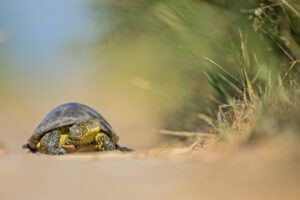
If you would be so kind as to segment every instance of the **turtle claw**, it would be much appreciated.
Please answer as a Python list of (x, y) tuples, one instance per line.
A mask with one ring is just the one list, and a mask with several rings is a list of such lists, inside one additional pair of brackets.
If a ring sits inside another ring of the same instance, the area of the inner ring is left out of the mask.
[(68, 154), (67, 153), (67, 151), (63, 148), (61, 148), (58, 153), (58, 155)]

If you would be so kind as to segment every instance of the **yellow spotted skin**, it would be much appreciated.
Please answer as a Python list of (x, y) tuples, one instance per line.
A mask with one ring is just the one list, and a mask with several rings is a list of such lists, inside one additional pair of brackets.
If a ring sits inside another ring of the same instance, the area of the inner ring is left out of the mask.
[(67, 143), (69, 140), (68, 141), (69, 135), (65, 134), (61, 134), (60, 139), (59, 141), (60, 145), (61, 146), (65, 144), (67, 144)]
[(116, 149), (115, 144), (111, 142), (111, 141), (107, 135), (103, 133), (100, 133), (96, 135), (95, 140), (97, 144), (97, 149), (100, 151), (107, 151), (114, 150)]
[(68, 126), (57, 128), (57, 129), (47, 133), (43, 136), (37, 146), (38, 151), (48, 154), (64, 154), (67, 152), (63, 149), (63, 145), (74, 145), (74, 146), (90, 144), (96, 144), (99, 151), (105, 151), (116, 150), (115, 145), (106, 134), (100, 132), (100, 123), (99, 119), (93, 119), (81, 123), (73, 124), (72, 126)]
[(40, 141), (37, 146), (38, 150), (39, 151), (43, 153), (50, 154), (65, 154), (66, 152), (61, 146), (60, 140), (61, 136), (61, 133), (57, 130), (52, 130), (54, 131), (45, 134)]

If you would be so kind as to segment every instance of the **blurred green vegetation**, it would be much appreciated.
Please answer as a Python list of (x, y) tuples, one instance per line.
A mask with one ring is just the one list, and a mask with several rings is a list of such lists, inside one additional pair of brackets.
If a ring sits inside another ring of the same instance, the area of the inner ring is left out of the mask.
[[(151, 106), (163, 113), (164, 128), (175, 130), (185, 130), (190, 131), (211, 129), (199, 114), (211, 117), (216, 122), (214, 128), (220, 132), (227, 130), (232, 134), (236, 129), (247, 128), (241, 123), (246, 123), (251, 132), (258, 132), (249, 127), (250, 117), (262, 117), (266, 107), (269, 114), (270, 107), (277, 106), (278, 113), (283, 105), (290, 105), (299, 81), (299, 72), (300, 4), (295, 1), (276, 0), (257, 0), (249, 1), (215, 0), (211, 1), (199, 0), (130, 0), (120, 1), (94, 1), (92, 5), (97, 23), (101, 27), (106, 27), (95, 48), (102, 65), (107, 66), (107, 84), (121, 84), (124, 90), (132, 91), (135, 96), (151, 100)], [(233, 129), (233, 123), (239, 123)]]

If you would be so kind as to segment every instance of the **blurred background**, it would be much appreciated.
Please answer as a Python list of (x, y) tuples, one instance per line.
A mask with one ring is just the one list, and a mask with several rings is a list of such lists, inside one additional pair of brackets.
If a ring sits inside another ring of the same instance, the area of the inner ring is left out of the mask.
[[(251, 90), (260, 98), (265, 98), (273, 88), (277, 88), (280, 82), (281, 86), (297, 87), (299, 48), (299, 4), (295, 1), (280, 1), (258, 0), (249, 2), (225, 0), (206, 1), (130, 0), (122, 1), (72, 0), (30, 1), (2, 0), (0, 4), (0, 76), (1, 86), (0, 113), (1, 129), (0, 143), (12, 152), (23, 151), (19, 148), (28, 138), (42, 119), (53, 107), (68, 102), (78, 102), (86, 104), (98, 110), (112, 125), (120, 135), (120, 142), (139, 149), (148, 148), (157, 145), (159, 139), (157, 129), (165, 129), (177, 131), (213, 131), (204, 119), (203, 115), (218, 119), (218, 106), (224, 104), (232, 105), (237, 100), (243, 100), (245, 96), (251, 99)], [(282, 94), (279, 99), (285, 99)]]
[[(151, 108), (138, 96), (134, 98), (134, 93), (128, 93), (125, 88), (132, 83), (120, 78), (125, 74), (114, 73), (104, 56), (98, 49), (100, 45), (99, 40), (108, 30), (108, 26), (115, 20), (109, 18), (105, 24), (99, 22), (98, 16), (103, 12), (94, 10), (93, 1), (70, 0), (62, 1), (6, 1), (0, 1), (0, 26), (1, 84), (0, 115), (2, 128), (0, 142), (8, 149), (14, 152), (21, 150), (20, 145), (26, 141), (38, 124), (50, 110), (59, 105), (68, 102), (78, 102), (86, 104), (96, 109), (107, 118), (116, 130), (120, 133), (122, 142), (132, 145), (151, 145), (152, 141), (148, 133), (154, 127), (157, 120), (152, 120)], [(120, 62), (118, 69), (125, 68), (127, 64)], [(115, 61), (119, 58), (112, 55)], [(112, 80), (113, 76), (118, 80)], [(134, 136), (138, 137), (135, 141)]]
[[(299, 68), (300, 48), (300, 2), (296, 0), (256, 0), (248, 1), (226, 0), (6, 0), (0, 0), (0, 199), (82, 199), (86, 198), (127, 199), (298, 199), (300, 180), (299, 166), (300, 112)], [(52, 108), (68, 102), (79, 102), (95, 108), (110, 122), (120, 137), (120, 144), (138, 150), (133, 153), (104, 152), (55, 156), (30, 153), (21, 148), (44, 117)], [(172, 140), (181, 141), (178, 147)], [(162, 136), (162, 130), (170, 136)]]

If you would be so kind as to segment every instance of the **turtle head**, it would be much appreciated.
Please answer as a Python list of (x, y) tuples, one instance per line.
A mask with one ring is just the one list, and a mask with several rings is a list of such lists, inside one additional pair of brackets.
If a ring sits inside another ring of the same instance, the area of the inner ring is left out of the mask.
[(82, 141), (79, 143), (88, 143), (92, 141), (99, 132), (100, 130), (100, 120), (98, 119), (92, 119), (79, 123), (77, 123), (73, 125), (69, 128), (69, 136), (71, 140), (73, 140)]

